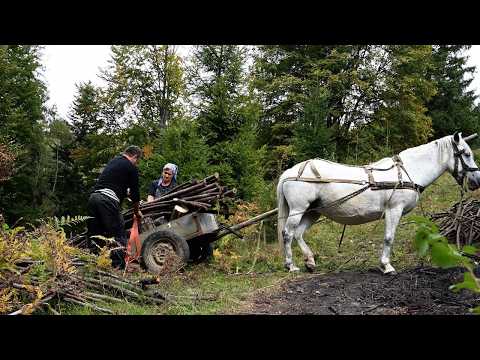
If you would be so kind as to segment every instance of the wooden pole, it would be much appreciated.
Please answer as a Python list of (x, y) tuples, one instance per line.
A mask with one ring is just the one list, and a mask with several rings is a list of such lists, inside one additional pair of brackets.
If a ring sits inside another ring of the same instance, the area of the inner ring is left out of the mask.
[[(230, 227), (231, 231), (236, 231), (242, 229), (246, 227), (254, 224), (262, 220), (277, 214), (278, 210), (278, 208), (274, 209), (259, 215), (244, 222), (235, 225)], [(216, 239), (218, 239), (230, 233), (228, 230), (224, 230), (222, 231), (221, 231), (217, 234)]]

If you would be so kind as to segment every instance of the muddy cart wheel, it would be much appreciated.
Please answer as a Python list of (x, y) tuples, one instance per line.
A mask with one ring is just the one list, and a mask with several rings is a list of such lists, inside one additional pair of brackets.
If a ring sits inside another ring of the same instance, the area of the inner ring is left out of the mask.
[(187, 243), (181, 236), (169, 231), (162, 230), (151, 234), (143, 243), (141, 254), (143, 266), (150, 272), (156, 274), (160, 274), (176, 270), (185, 264), (188, 260), (190, 256), (189, 248)]

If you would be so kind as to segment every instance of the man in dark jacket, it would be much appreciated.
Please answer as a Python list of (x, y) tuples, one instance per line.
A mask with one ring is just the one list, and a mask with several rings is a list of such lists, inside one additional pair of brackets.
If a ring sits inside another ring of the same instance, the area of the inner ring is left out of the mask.
[[(96, 235), (101, 235), (105, 237), (114, 237), (117, 242), (122, 246), (127, 246), (127, 238), (124, 226), (124, 221), (121, 211), (121, 205), (123, 200), (127, 195), (128, 188), (130, 192), (129, 196), (133, 202), (134, 214), (140, 221), (141, 215), (139, 208), (140, 195), (139, 192), (139, 183), (138, 162), (142, 156), (142, 150), (136, 146), (129, 146), (123, 153), (110, 161), (106, 166), (98, 179), (88, 200), (88, 215), (92, 217), (88, 222), (88, 231), (89, 241), (97, 241), (89, 237)], [(112, 265), (116, 267), (124, 267), (125, 264), (124, 259), (125, 254), (124, 250), (119, 250), (111, 252)]]

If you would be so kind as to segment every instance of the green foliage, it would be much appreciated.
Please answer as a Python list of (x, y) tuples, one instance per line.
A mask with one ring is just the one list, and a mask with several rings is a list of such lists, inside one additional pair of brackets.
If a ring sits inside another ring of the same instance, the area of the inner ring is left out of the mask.
[[(417, 225), (417, 229), (415, 239), (415, 247), (419, 256), (424, 257), (430, 251), (432, 263), (442, 268), (448, 268), (461, 266), (467, 270), (464, 274), (464, 280), (460, 283), (450, 286), (450, 290), (457, 291), (464, 289), (468, 289), (475, 292), (480, 293), (480, 280), (475, 275), (474, 271), (475, 263), (470, 259), (462, 254), (475, 254), (479, 251), (473, 246), (464, 246), (460, 252), (454, 245), (448, 243), (447, 239), (439, 233), (438, 227), (431, 221), (423, 217), (417, 216), (412, 218)], [(472, 311), (477, 312), (480, 308), (477, 308)]]
[[(365, 137), (374, 139), (366, 145), (366, 154), (371, 154), (371, 148), (381, 144), (392, 152), (397, 152), (408, 146), (424, 143), (432, 133), (431, 120), (426, 114), (426, 103), (435, 92), (434, 83), (428, 78), (432, 66), (430, 46), (385, 46), (367, 45), (345, 46), (322, 46), (296, 45), (294, 46), (261, 46), (256, 57), (253, 83), (258, 90), (263, 110), (261, 133), (262, 142), (273, 148), (290, 145), (290, 133), (295, 126), (297, 134), (305, 121), (311, 122), (311, 109), (306, 108), (315, 104), (315, 96), (311, 96), (311, 89), (323, 89), (328, 92), (328, 102), (324, 101), (322, 118), (332, 140), (331, 150), (327, 151), (319, 144), (315, 151), (330, 154), (331, 158), (347, 159), (352, 157), (351, 143), (357, 139), (354, 158), (362, 158), (358, 148), (358, 131), (373, 132)], [(273, 131), (280, 123), (285, 135), (281, 136), (273, 136)], [(320, 144), (324, 144), (327, 136), (326, 131), (318, 131), (325, 136), (318, 139)]]
[(100, 90), (94, 87), (94, 86), (90, 81), (86, 83), (81, 83), (76, 85), (77, 94), (73, 102), (70, 117), (72, 124), (72, 129), (77, 143), (83, 143), (87, 135), (97, 133), (104, 128), (105, 124), (101, 113)]
[(142, 192), (146, 193), (151, 182), (161, 176), (163, 166), (167, 163), (175, 163), (179, 168), (177, 183), (181, 183), (189, 181), (193, 179), (201, 179), (211, 174), (215, 171), (209, 163), (211, 156), (211, 150), (205, 143), (198, 130), (198, 125), (189, 119), (180, 118), (172, 120), (170, 125), (161, 131), (159, 135), (159, 139), (151, 143), (151, 154), (146, 155), (139, 165), (141, 176), (141, 188)]
[(245, 97), (242, 93), (244, 86), (244, 72), (243, 65), (246, 55), (245, 49), (241, 46), (231, 45), (203, 45), (194, 47), (192, 58), (192, 64), (188, 70), (192, 99), (192, 105), (198, 114), (197, 119), (199, 126), (200, 133), (205, 137), (207, 144), (211, 146), (220, 142), (233, 139), (245, 121), (240, 109), (245, 101)]
[[(128, 125), (137, 124), (151, 131), (155, 132), (168, 125), (169, 121), (181, 112), (178, 102), (184, 90), (183, 70), (180, 59), (176, 52), (176, 47), (169, 45), (121, 45), (112, 47), (112, 58), (111, 65), (103, 72), (102, 77), (109, 83), (104, 102), (108, 114), (113, 115), (113, 121), (117, 121), (120, 116)], [(111, 121), (107, 119), (107, 123), (111, 123)]]
[(56, 229), (62, 228), (67, 226), (71, 227), (83, 223), (90, 218), (92, 217), (88, 216), (83, 216), (79, 215), (71, 217), (68, 215), (66, 216), (61, 216), (61, 218), (60, 219), (56, 217), (53, 218), (53, 222), (55, 226)]
[(45, 159), (47, 159), (47, 147), (43, 133), (44, 128), (43, 105), (46, 100), (46, 91), (45, 86), (39, 77), (40, 66), (39, 57), (40, 48), (36, 46), (12, 46), (0, 47), (0, 102), (0, 137), (6, 137), (15, 141), (15, 145), (20, 149), (16, 161), (14, 174), (11, 178), (0, 185), (0, 210), (8, 221), (12, 221), (22, 217), (31, 220), (40, 215), (48, 185), (48, 178), (45, 178)]
[(379, 119), (386, 129), (387, 140), (394, 152), (398, 152), (408, 147), (419, 145), (426, 142), (433, 133), (431, 119), (427, 114), (426, 102), (436, 93), (434, 83), (428, 79), (428, 72), (432, 67), (431, 46), (388, 46), (388, 50), (391, 60), (391, 73), (387, 80), (387, 85), (383, 97), (386, 104), (379, 109)]
[(470, 134), (479, 131), (479, 123), (480, 115), (478, 108), (475, 104), (476, 96), (473, 90), (467, 90), (473, 80), (473, 74), (475, 70), (474, 66), (466, 67), (467, 57), (464, 53), (471, 47), (466, 45), (438, 45), (433, 47), (433, 56), (434, 66), (430, 71), (437, 88), (437, 93), (428, 103), (428, 113), (431, 118), (434, 131), (434, 136), (437, 138), (452, 134), (456, 131), (462, 131), (466, 134)]
[(237, 196), (247, 201), (254, 200), (264, 189), (265, 185), (263, 180), (264, 172), (262, 165), (262, 161), (265, 157), (265, 148), (255, 149), (256, 136), (255, 127), (250, 123), (242, 127), (239, 132), (237, 137), (231, 141), (220, 143), (214, 146), (214, 163), (219, 164), (212, 167), (219, 172), (220, 178), (228, 187), (236, 187), (238, 191)]
[(307, 100), (304, 106), (304, 114), (295, 126), (293, 143), (295, 150), (295, 157), (297, 162), (301, 162), (309, 159), (318, 158), (328, 158), (333, 151), (333, 145), (331, 141), (332, 130), (327, 127), (327, 120), (329, 109), (328, 104), (329, 96), (327, 91), (320, 88), (315, 88)]
[(189, 69), (191, 91), (194, 98), (193, 104), (195, 111), (199, 113), (196, 118), (199, 132), (211, 150), (209, 160), (210, 168), (220, 174), (221, 182), (230, 187), (235, 187), (239, 190), (238, 195), (245, 200), (253, 199), (263, 187), (263, 172), (261, 163), (264, 158), (264, 150), (257, 147), (257, 126), (260, 113), (259, 105), (248, 92), (243, 64), (246, 57), (246, 49), (240, 46), (228, 45), (207, 45), (195, 47), (192, 61), (192, 65)]

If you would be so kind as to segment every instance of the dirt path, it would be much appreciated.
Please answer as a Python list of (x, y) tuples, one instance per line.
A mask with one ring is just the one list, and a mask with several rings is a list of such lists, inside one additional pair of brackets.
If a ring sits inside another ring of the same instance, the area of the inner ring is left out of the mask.
[(334, 274), (319, 274), (289, 281), (283, 284), (277, 291), (258, 295), (244, 308), (239, 313), (244, 314), (326, 314), (330, 315), (375, 314), (387, 315), (408, 314), (469, 314), (470, 308), (480, 305), (480, 295), (464, 290), (456, 294), (447, 288), (453, 283), (460, 282), (463, 278), (463, 271), (459, 269), (450, 269), (446, 270), (426, 267), (418, 267), (400, 273), (395, 276), (384, 276), (377, 269), (360, 272), (345, 272)]

